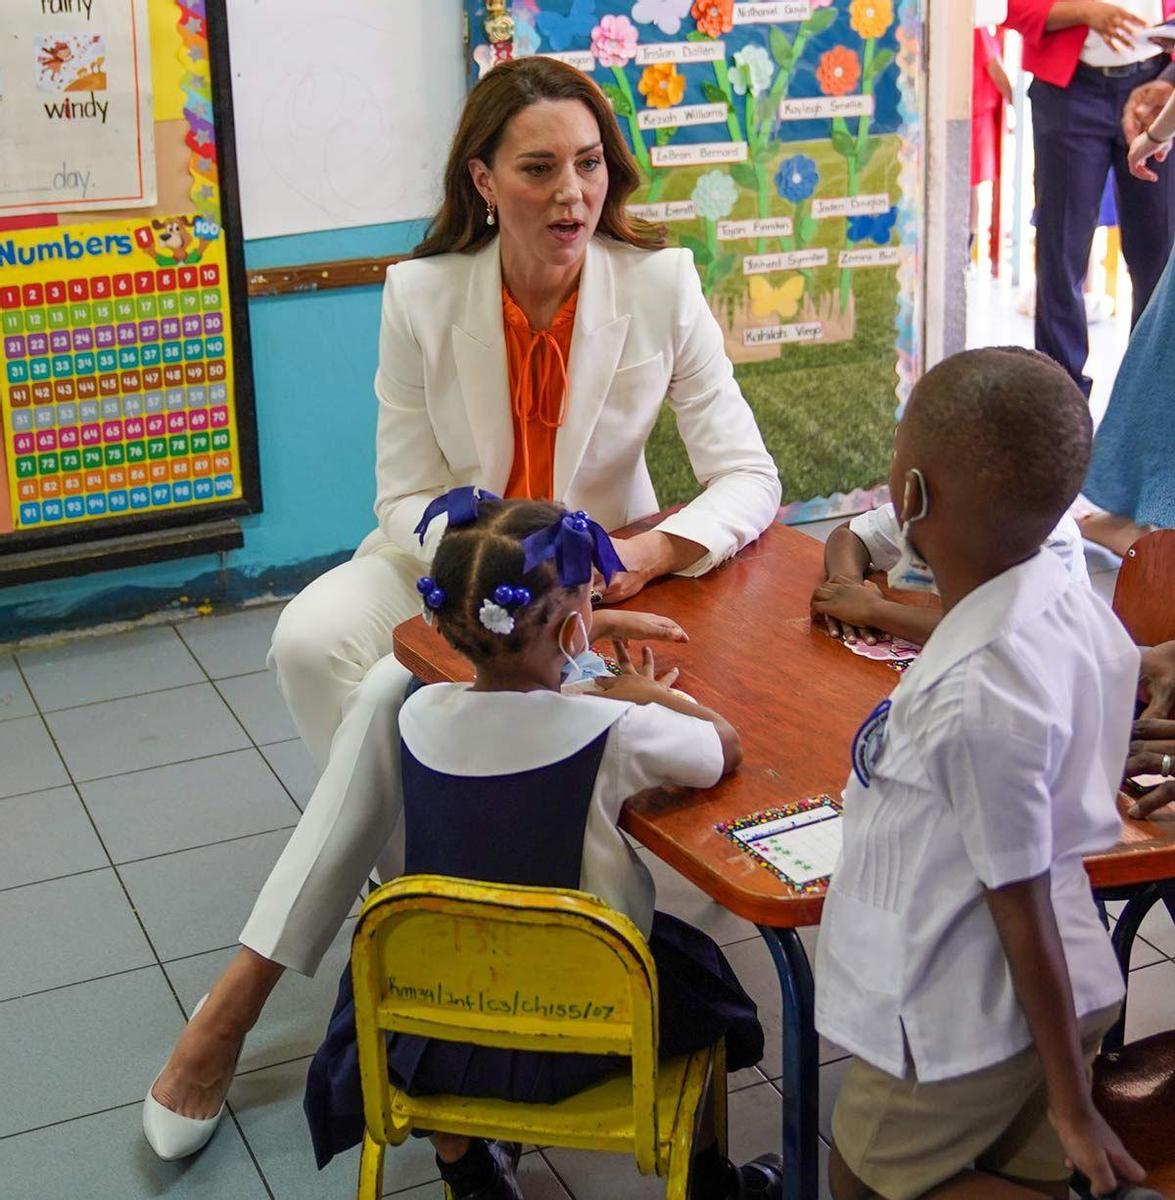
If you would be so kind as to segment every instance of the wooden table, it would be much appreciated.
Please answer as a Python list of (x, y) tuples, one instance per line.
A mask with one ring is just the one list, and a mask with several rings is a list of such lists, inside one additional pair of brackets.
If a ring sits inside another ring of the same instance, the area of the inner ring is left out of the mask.
[[(810, 623), (809, 596), (823, 576), (823, 544), (794, 529), (777, 523), (736, 557), (700, 579), (671, 578), (653, 584), (627, 605), (671, 616), (689, 632), (690, 643), (658, 648), (658, 667), (681, 667), (680, 687), (728, 717), (742, 735), (745, 757), (741, 770), (705, 793), (642, 795), (625, 806), (622, 824), (628, 832), (729, 910), (757, 924), (775, 960), (783, 998), (783, 1151), (789, 1200), (817, 1200), (818, 1057), (813, 1018), (813, 979), (797, 928), (819, 922), (823, 897), (797, 893), (714, 829), (718, 823), (778, 804), (826, 792), (838, 796), (850, 773), (849, 748), (856, 729), (875, 704), (898, 684), (900, 676), (886, 665), (854, 655)], [(1175, 814), (1146, 822), (1127, 821), (1121, 847), (1087, 862), (1091, 880), (1102, 889), (1175, 877)], [(396, 628), (393, 647), (398, 660), (426, 682), (472, 678), (470, 666), (418, 617)]]

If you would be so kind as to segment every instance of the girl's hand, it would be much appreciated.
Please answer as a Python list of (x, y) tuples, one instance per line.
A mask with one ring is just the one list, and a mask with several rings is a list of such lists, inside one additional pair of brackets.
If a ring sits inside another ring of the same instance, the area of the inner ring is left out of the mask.
[(811, 601), (811, 609), (814, 617), (823, 618), (832, 636), (842, 638), (847, 642), (863, 641), (867, 644), (875, 644), (878, 634), (874, 628), (877, 606), (884, 598), (879, 588), (870, 581), (836, 576), (814, 589)]
[(613, 644), (621, 675), (610, 678), (605, 677), (596, 680), (596, 686), (611, 698), (642, 704), (657, 703), (663, 700), (678, 678), (679, 671), (675, 668), (657, 678), (654, 652), (647, 646), (643, 648), (640, 665), (633, 664), (626, 642), (617, 638)]
[(1175, 641), (1170, 641), (1143, 650), (1141, 671), (1144, 688), (1144, 698), (1147, 703), (1142, 718), (1175, 718)]
[(1131, 174), (1140, 179), (1151, 182), (1158, 182), (1158, 174), (1145, 164), (1152, 157), (1158, 162), (1165, 162), (1173, 144), (1170, 139), (1163, 142), (1156, 142), (1144, 129), (1131, 143), (1128, 153), (1128, 163)]
[(1081, 1172), (1089, 1181), (1091, 1194), (1096, 1197), (1108, 1196), (1118, 1188), (1120, 1180), (1129, 1183), (1143, 1183), (1146, 1173), (1124, 1148), (1120, 1140), (1093, 1106), (1088, 1101), (1077, 1114), (1062, 1116), (1050, 1108), (1048, 1115), (1065, 1151), (1067, 1167)]
[(605, 638), (617, 638), (622, 640), (688, 642), (688, 636), (681, 626), (671, 619), (657, 614), (643, 612), (609, 609), (600, 609), (593, 612), (591, 635), (592, 639)]
[(1128, 50), (1134, 47), (1134, 35), (1137, 30), (1145, 28), (1146, 22), (1139, 16), (1115, 4), (1107, 3), (1102, 0), (1090, 0), (1083, 12), (1083, 21), (1091, 29), (1099, 34), (1111, 50)]

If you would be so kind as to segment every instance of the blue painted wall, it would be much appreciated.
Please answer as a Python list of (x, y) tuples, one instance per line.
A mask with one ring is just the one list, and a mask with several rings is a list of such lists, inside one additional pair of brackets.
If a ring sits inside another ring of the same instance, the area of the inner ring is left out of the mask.
[[(255, 299), (249, 304), (264, 511), (241, 519), (246, 545), (235, 551), (0, 590), (0, 641), (144, 616), (151, 612), (208, 603), (217, 608), (268, 594), (289, 595), (324, 569), (344, 559), (373, 526), (375, 405), (372, 382), (376, 364), (381, 292), (377, 285), (360, 288)], [(421, 236), (426, 222), (406, 222), (325, 233), (246, 242), (246, 265), (252, 269), (408, 252)]]

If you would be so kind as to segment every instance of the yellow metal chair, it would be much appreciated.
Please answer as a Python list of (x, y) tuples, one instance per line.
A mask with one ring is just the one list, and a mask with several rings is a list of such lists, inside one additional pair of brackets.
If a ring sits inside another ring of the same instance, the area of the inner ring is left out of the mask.
[[(353, 940), (351, 960), (366, 1129), (358, 1190), (360, 1200), (380, 1197), (385, 1146), (401, 1144), (414, 1129), (534, 1144), (632, 1152), (640, 1172), (666, 1178), (668, 1200), (686, 1200), (695, 1132), (710, 1079), (719, 1149), (726, 1153), (725, 1043), (662, 1063), (657, 1060), (657, 977), (648, 945), (634, 924), (590, 894), (569, 890), (493, 885), (437, 876), (406, 876), (376, 890), (364, 904)], [(445, 1095), (413, 1097), (394, 1087), (388, 1076), (385, 1033), (392, 1031), (499, 1048), (617, 1055), (617, 1074), (556, 1105), (528, 1104)]]

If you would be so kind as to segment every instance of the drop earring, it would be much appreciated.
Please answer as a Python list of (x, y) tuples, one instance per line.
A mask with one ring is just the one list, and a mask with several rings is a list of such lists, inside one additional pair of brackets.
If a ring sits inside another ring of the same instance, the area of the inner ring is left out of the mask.
[(495, 213), (496, 207), (493, 201), (487, 201), (486, 224), (490, 226), (494, 225), (496, 221)]

